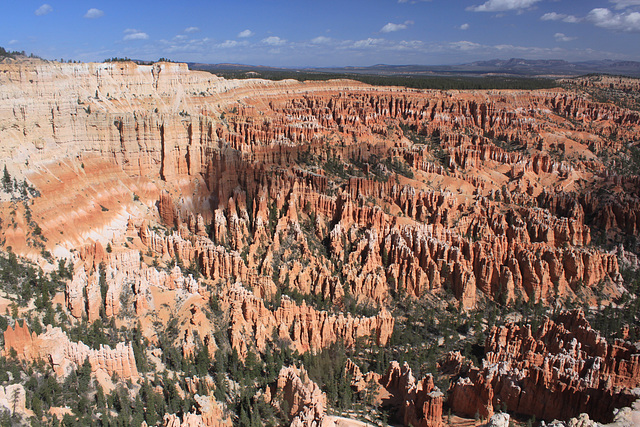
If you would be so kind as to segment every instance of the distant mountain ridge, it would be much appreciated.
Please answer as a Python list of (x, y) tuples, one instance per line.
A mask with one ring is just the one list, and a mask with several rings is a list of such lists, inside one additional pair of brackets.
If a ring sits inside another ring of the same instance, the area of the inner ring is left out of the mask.
[(400, 65), (378, 64), (370, 66), (322, 67), (310, 67), (292, 68), (259, 66), (235, 64), (212, 64), (190, 63), (190, 68), (211, 71), (257, 71), (296, 71), (343, 74), (397, 75), (412, 76), (478, 76), (493, 75), (531, 77), (545, 77), (576, 76), (588, 74), (606, 74), (625, 75), (633, 77), (640, 77), (640, 61), (595, 60), (576, 62), (570, 62), (560, 59), (549, 59), (535, 60), (520, 58), (494, 59), (455, 65)]
[(640, 76), (640, 62), (633, 61), (598, 60), (575, 62), (570, 62), (563, 60), (554, 59), (546, 60), (530, 60), (519, 58), (512, 58), (507, 60), (496, 59), (487, 61), (478, 61), (468, 64), (459, 65), (452, 68), (464, 69), (475, 68), (490, 71), (492, 70), (536, 75), (547, 74), (565, 74), (574, 75), (596, 73), (618, 74), (622, 73), (636, 76)]

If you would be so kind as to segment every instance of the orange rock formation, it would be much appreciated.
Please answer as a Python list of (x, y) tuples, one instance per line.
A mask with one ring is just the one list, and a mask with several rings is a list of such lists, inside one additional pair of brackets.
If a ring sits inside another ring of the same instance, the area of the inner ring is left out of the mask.
[(611, 344), (590, 327), (581, 310), (562, 313), (555, 321), (547, 319), (535, 332), (529, 326), (521, 327), (514, 325), (493, 328), (485, 344), (486, 357), (482, 368), (472, 368), (466, 377), (462, 377), (452, 386), (449, 402), (454, 411), (472, 416), (477, 412), (487, 419), (493, 412), (493, 408), (506, 406), (509, 411), (534, 416), (539, 419), (567, 419), (586, 412), (592, 419), (603, 422), (611, 421), (614, 409), (631, 405), (638, 397), (631, 391), (640, 385), (640, 359), (634, 346), (618, 339)]
[(431, 374), (426, 375), (422, 380), (416, 382), (411, 370), (406, 362), (401, 368), (397, 361), (393, 361), (379, 382), (391, 395), (392, 404), (399, 408), (399, 416), (405, 426), (436, 427), (445, 426), (442, 419), (444, 394), (434, 384)]
[(273, 395), (279, 395), (286, 402), (289, 413), (287, 415), (292, 421), (290, 426), (299, 427), (309, 427), (321, 425), (322, 420), (325, 416), (326, 406), (326, 396), (320, 389), (317, 384), (310, 380), (306, 372), (303, 367), (299, 368), (293, 366), (282, 368), (279, 374), (273, 391), (267, 389), (265, 396), (269, 403)]
[(279, 338), (291, 341), (293, 348), (301, 353), (308, 351), (316, 352), (340, 340), (348, 347), (352, 347), (359, 338), (372, 338), (377, 345), (383, 346), (387, 344), (393, 329), (394, 320), (386, 310), (373, 317), (354, 317), (349, 314), (331, 314), (325, 311), (318, 311), (304, 303), (299, 306), (287, 297), (283, 295), (280, 307), (272, 311), (265, 307), (264, 302), (239, 284), (234, 284), (223, 297), (223, 301), (228, 304), (231, 315), (231, 324), (229, 332), (232, 347), (237, 350), (241, 358), (245, 359), (248, 349), (247, 342), (254, 342), (258, 351), (263, 352), (266, 348), (266, 343), (271, 340), (275, 331)]
[(16, 351), (19, 358), (25, 359), (30, 361), (43, 360), (49, 363), (59, 377), (65, 377), (71, 369), (77, 368), (83, 364), (87, 358), (90, 362), (93, 372), (103, 370), (109, 375), (116, 374), (119, 378), (126, 379), (138, 378), (138, 374), (132, 344), (118, 343), (114, 349), (102, 344), (99, 349), (92, 349), (81, 342), (72, 342), (60, 328), (53, 328), (49, 326), (43, 334), (30, 333), (26, 325), (20, 325), (16, 323), (15, 327), (10, 327), (4, 332), (5, 348), (5, 354), (9, 354), (12, 349)]
[[(640, 180), (597, 154), (621, 152), (640, 138), (640, 113), (561, 88), (540, 90), (442, 91), (370, 86), (349, 80), (319, 82), (228, 80), (169, 62), (140, 67), (132, 63), (62, 64), (35, 61), (0, 65), (0, 152), (12, 176), (36, 188), (26, 195), (2, 193), (0, 240), (16, 252), (43, 261), (42, 254), (74, 262), (74, 277), (65, 286), (65, 305), (74, 318), (116, 317), (126, 311), (121, 297), (131, 294), (137, 317), (155, 311), (152, 289), (184, 295), (213, 295), (230, 314), (229, 339), (241, 358), (254, 349), (262, 353), (274, 335), (290, 342), (294, 350), (315, 352), (340, 340), (352, 347), (359, 338), (386, 345), (396, 322), (386, 308), (397, 297), (423, 298), (447, 289), (469, 310), (485, 297), (506, 304), (516, 300), (555, 302), (602, 285), (619, 291), (621, 283), (617, 254), (606, 252), (592, 240), (640, 234)], [(601, 418), (628, 398), (615, 387), (630, 387), (637, 373), (631, 350), (621, 343), (594, 348), (587, 327), (564, 318), (535, 333), (510, 326), (506, 341), (494, 334), (487, 348), (492, 370), (475, 368), (452, 389), (454, 408), (488, 416), (498, 400), (517, 411), (548, 419), (565, 409), (592, 407), (592, 416)], [(130, 345), (91, 350), (53, 328), (38, 337), (19, 327), (6, 332), (5, 345), (27, 358), (48, 358), (59, 373), (89, 357), (93, 366), (129, 378), (137, 375)], [(390, 370), (387, 385), (406, 382), (396, 393), (407, 403), (402, 418), (420, 425), (438, 425), (442, 402), (430, 378), (411, 382), (409, 370)], [(210, 327), (197, 304), (191, 306), (180, 337), (185, 357), (195, 350), (194, 330)], [(378, 315), (367, 317), (335, 312), (359, 304), (374, 308)], [(556, 407), (536, 407), (530, 393), (547, 393)], [(610, 83), (634, 91), (627, 80), (585, 81), (584, 88)], [(203, 414), (186, 414), (182, 421), (168, 414), (165, 423), (203, 422)], [(206, 284), (176, 268), (163, 270), (171, 261), (205, 277)], [(279, 295), (284, 292), (307, 299), (303, 304)], [(216, 349), (211, 333), (204, 344)], [(24, 204), (7, 201), (20, 196)]]
[[(206, 278), (238, 278), (263, 297), (280, 285), (268, 282), (274, 272), (289, 279), (289, 286), (339, 302), (345, 288), (337, 283), (334, 268), (317, 255), (302, 221), (313, 212), (312, 236), (330, 240), (330, 260), (343, 262), (348, 291), (360, 301), (382, 304), (399, 291), (418, 297), (448, 286), (467, 308), (475, 305), (477, 291), (498, 299), (548, 299), (572, 294), (577, 286), (618, 280), (616, 258), (587, 246), (592, 236), (587, 215), (600, 227), (637, 234), (640, 218), (638, 196), (600, 198), (575, 186), (580, 179), (599, 185), (634, 186), (634, 180), (614, 175), (592, 156), (565, 161), (548, 153), (558, 149), (566, 154), (619, 148), (622, 140), (634, 140), (640, 131), (639, 113), (596, 102), (564, 90), (524, 91), (444, 92), (369, 87), (353, 81), (311, 82), (225, 81), (207, 73), (187, 71), (185, 64), (36, 64), (8, 65), (0, 80), (7, 97), (0, 112), (4, 145), (5, 157), (31, 161), (35, 171), (28, 176), (43, 195), (34, 199), (33, 216), (47, 219), (40, 225), (49, 245), (75, 246), (96, 230), (122, 223), (156, 199), (159, 217), (176, 232), (163, 237), (143, 225), (138, 235), (151, 251), (197, 264)], [(364, 163), (362, 177), (352, 176), (340, 187), (318, 166), (331, 159)], [(29, 236), (28, 223), (4, 232), (8, 244), (30, 251), (19, 239)], [(378, 161), (388, 155), (410, 166), (416, 179), (406, 179), (388, 169), (394, 164)], [(294, 240), (310, 264), (295, 264), (293, 252), (280, 252)], [(82, 276), (69, 295), (73, 313), (78, 315)], [(72, 218), (78, 225), (69, 236), (58, 234), (59, 226)], [(39, 80), (38, 93), (44, 102), (27, 102), (35, 87), (24, 82)], [(186, 95), (179, 107), (170, 102), (176, 89)], [(97, 296), (95, 280), (88, 274), (86, 290)], [(143, 197), (139, 203), (126, 194), (125, 186)], [(66, 208), (54, 210), (49, 194), (65, 197), (54, 205)], [(93, 319), (98, 305), (91, 303), (84, 310)], [(60, 144), (65, 150), (48, 150), (50, 144)], [(386, 183), (372, 178), (390, 173)], [(558, 180), (567, 184), (551, 191)], [(38, 165), (58, 161), (45, 169)], [(79, 195), (88, 190), (94, 198)], [(389, 207), (390, 214), (375, 205)], [(22, 111), (19, 119), (11, 111)]]
[(165, 414), (163, 418), (163, 427), (229, 427), (233, 425), (231, 418), (223, 410), (222, 406), (212, 395), (206, 396), (201, 396), (196, 393), (194, 397), (197, 407), (195, 413), (189, 412), (183, 414), (182, 419), (175, 414)]

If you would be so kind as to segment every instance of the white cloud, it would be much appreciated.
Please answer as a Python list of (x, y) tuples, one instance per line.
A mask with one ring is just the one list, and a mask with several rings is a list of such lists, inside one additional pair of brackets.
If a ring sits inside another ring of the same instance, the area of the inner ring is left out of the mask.
[(555, 32), (554, 37), (557, 42), (568, 42), (576, 39), (576, 37), (573, 37), (567, 36), (563, 33), (556, 33)]
[(360, 40), (353, 43), (353, 47), (358, 48), (364, 48), (375, 47), (385, 42), (385, 40), (383, 39), (368, 38), (364, 40)]
[(19, 41), (15, 39), (13, 39), (9, 41), (8, 44), (9, 45), (13, 45), (18, 43)]
[(103, 16), (104, 16), (104, 11), (94, 8), (90, 8), (86, 13), (83, 18), (94, 19), (99, 18)]
[(622, 9), (633, 6), (640, 6), (640, 0), (610, 0), (610, 2), (615, 4), (615, 9)]
[(398, 31), (402, 30), (407, 29), (409, 25), (413, 24), (413, 21), (408, 20), (401, 24), (389, 23), (383, 26), (380, 32), (386, 33)]
[(415, 50), (422, 49), (424, 46), (424, 42), (417, 40), (408, 41), (402, 40), (396, 45), (392, 47), (392, 49), (397, 50)]
[(483, 47), (483, 45), (473, 42), (465, 41), (458, 41), (460, 42), (455, 42), (449, 43), (449, 46), (453, 49), (455, 49), (464, 51), (475, 50), (479, 48)]
[(48, 4), (44, 4), (38, 8), (34, 13), (36, 14), (34, 15), (40, 16), (48, 14), (52, 12), (53, 10), (53, 8)]
[(185, 28), (184, 32), (187, 33), (195, 33), (200, 31), (200, 28), (195, 26), (192, 26)]
[(467, 23), (463, 24), (458, 27), (460, 30), (465, 30), (469, 29), (470, 25)]
[(141, 40), (145, 40), (149, 38), (148, 34), (144, 32), (134, 29), (127, 29), (123, 31), (126, 34), (123, 39), (124, 41)]
[(318, 36), (311, 40), (312, 43), (317, 44), (325, 44), (330, 42), (331, 40), (331, 38), (323, 36)]
[(244, 30), (239, 33), (238, 33), (237, 37), (244, 38), (250, 37), (254, 35), (254, 34), (251, 30), (247, 29), (245, 30)]
[(542, 0), (487, 0), (484, 4), (475, 6), (471, 6), (466, 9), (470, 11), (481, 12), (494, 12), (515, 10), (519, 10), (528, 8), (532, 6)]
[(582, 21), (582, 18), (579, 18), (573, 15), (569, 15), (562, 19), (562, 21), (568, 23), (577, 23)]
[(286, 40), (280, 38), (280, 37), (275, 36), (271, 36), (266, 38), (261, 41), (264, 44), (272, 46), (280, 46), (285, 44)]
[[(151, 36), (149, 40), (124, 42), (125, 50), (100, 52), (98, 57), (125, 56), (133, 58), (149, 58), (168, 57), (178, 60), (192, 60), (196, 62), (209, 62), (260, 63), (264, 65), (283, 65), (298, 66), (302, 63), (311, 66), (350, 65), (369, 65), (373, 63), (418, 63), (429, 57), (432, 63), (448, 64), (468, 62), (503, 57), (524, 57), (532, 59), (562, 58), (571, 61), (579, 61), (608, 58), (613, 59), (632, 60), (636, 59), (632, 55), (574, 47), (574, 42), (564, 43), (554, 41), (554, 31), (548, 31), (546, 36), (540, 39), (541, 44), (545, 37), (551, 43), (551, 47), (522, 46), (507, 44), (481, 44), (466, 37), (450, 42), (435, 42), (407, 39), (396, 39), (380, 35), (363, 39), (344, 39), (332, 36), (327, 43), (313, 43), (312, 38), (297, 42), (285, 39), (282, 46), (271, 46), (260, 40), (270, 34), (252, 39), (238, 39), (232, 32), (230, 40), (189, 37), (185, 40), (177, 40), (173, 38), (156, 40)], [(317, 36), (329, 36), (321, 31)], [(563, 33), (573, 35), (568, 30)]]
[(614, 13), (606, 8), (595, 8), (590, 11), (586, 18), (590, 22), (599, 27), (614, 30), (629, 32), (640, 32), (640, 12)]
[[(408, 40), (394, 41), (381, 38), (369, 38), (355, 41), (351, 40), (342, 40), (330, 39), (331, 47), (335, 47), (336, 50), (341, 51), (351, 51), (360, 54), (364, 53), (366, 51), (375, 50), (380, 52), (385, 51), (397, 51), (417, 53), (420, 52), (425, 52), (425, 48), (426, 44), (422, 41), (418, 40)], [(309, 45), (317, 50), (323, 48), (327, 45), (315, 44)]]
[(563, 14), (559, 14), (555, 12), (549, 12), (551, 13), (546, 13), (539, 18), (544, 21), (553, 20), (551, 21), (560, 20), (566, 17), (568, 15)]
[(248, 44), (246, 41), (228, 40), (227, 40), (222, 43), (219, 44), (215, 46), (221, 48), (233, 48), (241, 46), (245, 46)]
[(540, 19), (544, 21), (557, 21), (562, 20), (563, 22), (572, 23), (577, 23), (581, 21), (581, 19), (573, 15), (559, 14), (555, 12), (552, 12), (542, 15)]
[[(146, 53), (147, 56), (167, 56), (170, 54), (183, 54), (186, 52), (193, 54), (198, 54), (211, 53), (214, 49), (224, 45), (226, 43), (218, 44), (214, 44), (214, 40), (206, 37), (201, 39), (193, 39), (183, 35), (177, 35), (170, 40), (162, 39), (158, 40), (158, 44), (163, 47), (162, 49), (153, 53)], [(134, 48), (139, 52), (139, 48)]]

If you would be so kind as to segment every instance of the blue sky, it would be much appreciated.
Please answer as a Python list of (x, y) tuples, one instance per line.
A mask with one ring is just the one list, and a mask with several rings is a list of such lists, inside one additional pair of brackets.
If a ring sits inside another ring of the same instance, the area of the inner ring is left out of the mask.
[(9, 50), (32, 52), (47, 59), (99, 61), (115, 56), (151, 60), (166, 57), (176, 61), (219, 63), (226, 62), (278, 66), (334, 66), (386, 64), (453, 64), (493, 58), (564, 59), (571, 61), (598, 59), (640, 60), (640, 0), (471, 0), (457, 1), (435, 0), (317, 0), (313, 1), (247, 0), (226, 1), (110, 0), (3, 0), (0, 8), (3, 18), (0, 28), (0, 45)]

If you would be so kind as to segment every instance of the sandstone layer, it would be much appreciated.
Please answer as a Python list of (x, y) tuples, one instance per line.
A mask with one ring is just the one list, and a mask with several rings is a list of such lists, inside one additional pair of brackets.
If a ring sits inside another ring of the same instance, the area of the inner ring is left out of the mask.
[(402, 367), (395, 361), (390, 364), (384, 376), (380, 378), (379, 383), (392, 395), (391, 404), (399, 407), (399, 417), (405, 426), (434, 427), (440, 427), (445, 425), (442, 418), (444, 395), (434, 384), (431, 374), (426, 375), (423, 379), (417, 381), (413, 375), (411, 369), (406, 362)]
[[(178, 232), (164, 237), (142, 225), (138, 236), (153, 253), (179, 257), (186, 263), (196, 263), (206, 278), (239, 278), (263, 296), (275, 291), (269, 279), (276, 276), (303, 294), (317, 294), (338, 303), (346, 287), (336, 282), (334, 262), (342, 262), (347, 290), (360, 301), (382, 304), (398, 291), (418, 297), (449, 287), (466, 308), (475, 306), (477, 291), (491, 298), (536, 300), (572, 296), (578, 287), (619, 281), (617, 258), (590, 247), (592, 225), (636, 235), (640, 219), (637, 192), (601, 197), (576, 185), (583, 179), (598, 186), (634, 187), (633, 179), (615, 175), (592, 154), (599, 150), (614, 150), (639, 135), (639, 113), (599, 103), (562, 90), (528, 91), (443, 92), (371, 87), (352, 81), (310, 82), (227, 81), (206, 73), (188, 71), (183, 64), (159, 63), (149, 67), (126, 63), (86, 64), (3, 64), (3, 100), (0, 116), (2, 147), (11, 173), (32, 183), (40, 193), (29, 207), (46, 241), (43, 245), (60, 255), (91, 237), (117, 236), (130, 218), (148, 215), (155, 201), (164, 224)], [(16, 227), (2, 230), (6, 243), (28, 253), (39, 247), (30, 222), (16, 217)], [(325, 162), (343, 164), (349, 178), (340, 183), (329, 169), (317, 167)], [(314, 239), (328, 242), (326, 258), (319, 254)], [(62, 225), (72, 220), (77, 226), (60, 234)]]
[(83, 343), (70, 341), (67, 335), (59, 328), (48, 327), (46, 331), (39, 335), (30, 333), (26, 325), (20, 325), (16, 323), (15, 327), (9, 327), (4, 333), (5, 355), (10, 354), (11, 350), (16, 351), (18, 357), (25, 360), (32, 361), (42, 360), (48, 363), (58, 376), (66, 377), (72, 369), (78, 369), (88, 358), (93, 372), (100, 370), (105, 372), (110, 376), (115, 375), (123, 379), (134, 379), (139, 376), (131, 343), (119, 343), (113, 349), (107, 345), (100, 345), (100, 349), (92, 349)]
[[(640, 137), (639, 111), (596, 100), (580, 92), (560, 88), (537, 90), (442, 91), (370, 86), (349, 80), (310, 82), (223, 79), (208, 73), (189, 71), (185, 64), (161, 63), (144, 66), (125, 61), (100, 64), (65, 64), (33, 61), (0, 65), (0, 153), (13, 180), (0, 190), (0, 246), (31, 259), (50, 273), (61, 260), (73, 266), (72, 278), (64, 281), (64, 308), (74, 321), (123, 320), (124, 327), (139, 324), (151, 346), (159, 344), (158, 329), (176, 319), (174, 339), (184, 360), (193, 360), (204, 347), (210, 354), (236, 352), (242, 362), (252, 352), (260, 359), (275, 341), (295, 351), (316, 353), (339, 342), (351, 349), (363, 344), (388, 345), (398, 319), (390, 313), (400, 303), (453, 295), (452, 309), (470, 310), (490, 299), (506, 308), (516, 302), (561, 304), (600, 298), (614, 299), (627, 291), (620, 270), (636, 262), (633, 245), (640, 233), (640, 178), (626, 167)], [(499, 407), (544, 419), (589, 413), (595, 419), (609, 420), (613, 409), (629, 404), (639, 376), (637, 354), (626, 342), (608, 343), (591, 329), (580, 312), (546, 321), (538, 331), (512, 325), (490, 331), (483, 368), (469, 368), (454, 354), (441, 365), (462, 377), (451, 387), (450, 406), (457, 412), (488, 417)], [(139, 376), (131, 344), (95, 349), (73, 342), (57, 327), (38, 335), (19, 325), (5, 331), (5, 350), (28, 360), (45, 359), (61, 377), (88, 359), (94, 370), (133, 379)], [(392, 365), (383, 377), (364, 376), (349, 364), (356, 390), (373, 378), (393, 396), (404, 424), (440, 426), (444, 398), (429, 375), (417, 382), (408, 366)], [(285, 368), (277, 385), (288, 403), (295, 424), (318, 425), (327, 405), (319, 388), (297, 368)], [(218, 406), (206, 396), (198, 410), (164, 416), (165, 425), (212, 425)], [(623, 90), (638, 90), (627, 80), (586, 81), (584, 89), (613, 83)], [(603, 249), (615, 242), (615, 251)]]
[(486, 353), (482, 368), (472, 367), (465, 376), (461, 376), (451, 387), (449, 402), (454, 411), (472, 416), (476, 413), (487, 418), (493, 414), (495, 408), (505, 408), (516, 413), (523, 414), (546, 420), (565, 419), (586, 413), (596, 421), (607, 422), (612, 420), (614, 409), (629, 406), (639, 397), (632, 391), (640, 385), (640, 357), (635, 346), (620, 339), (610, 343), (589, 326), (581, 309), (561, 314), (555, 321), (548, 319), (534, 332), (529, 326), (521, 327), (513, 324), (492, 329), (485, 345)]

